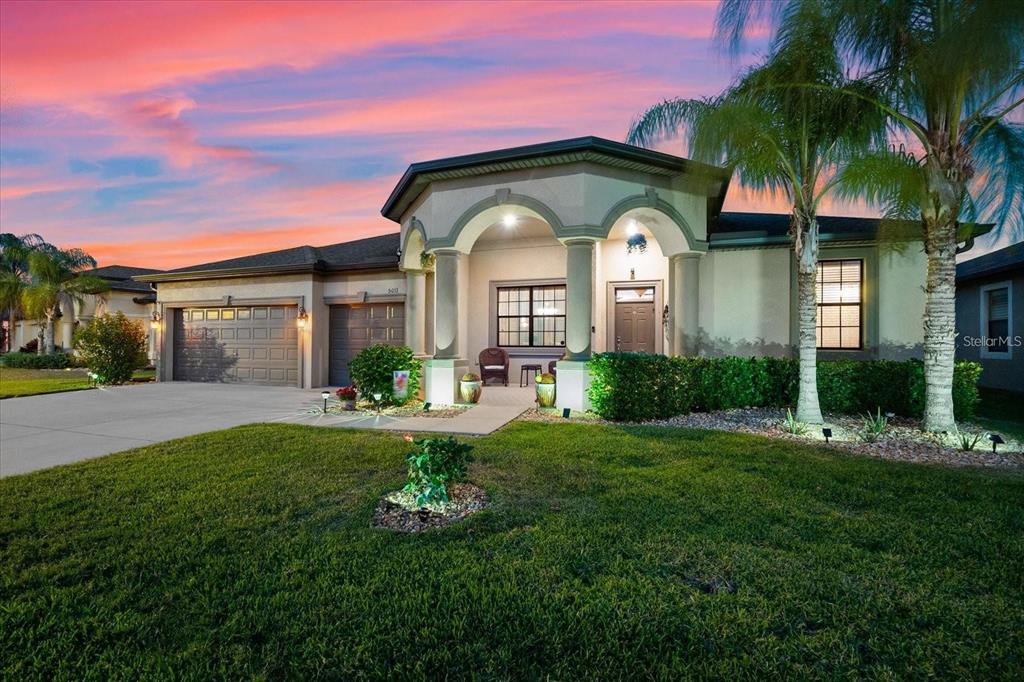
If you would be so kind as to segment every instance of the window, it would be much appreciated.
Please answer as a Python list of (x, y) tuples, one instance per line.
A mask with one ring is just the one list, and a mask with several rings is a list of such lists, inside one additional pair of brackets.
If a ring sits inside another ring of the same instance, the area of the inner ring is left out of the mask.
[(982, 301), (982, 325), (981, 334), (983, 338), (982, 356), (996, 358), (1010, 358), (1009, 338), (1011, 333), (1010, 328), (1010, 283), (1001, 283), (983, 287), (981, 291)]
[(858, 259), (820, 261), (818, 267), (816, 290), (818, 307), (817, 312), (817, 347), (823, 349), (834, 349), (853, 350), (860, 349), (862, 345), (862, 305), (863, 261)]
[(497, 345), (503, 347), (559, 347), (565, 345), (566, 285), (541, 285), (533, 286), (499, 287), (497, 291)]

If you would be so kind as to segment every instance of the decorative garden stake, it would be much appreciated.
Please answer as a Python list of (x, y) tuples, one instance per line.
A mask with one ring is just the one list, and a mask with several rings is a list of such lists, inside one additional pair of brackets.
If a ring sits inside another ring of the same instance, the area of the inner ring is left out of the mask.
[(637, 233), (629, 236), (626, 241), (627, 247), (627, 254), (632, 254), (634, 250), (638, 250), (642, 254), (646, 252), (647, 248), (647, 242), (646, 237), (642, 234)]

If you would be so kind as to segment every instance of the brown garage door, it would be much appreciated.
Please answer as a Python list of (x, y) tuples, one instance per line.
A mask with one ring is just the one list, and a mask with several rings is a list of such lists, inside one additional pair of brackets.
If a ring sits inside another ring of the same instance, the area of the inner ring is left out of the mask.
[(175, 380), (207, 382), (229, 382), (295, 386), (298, 382), (298, 331), (296, 323), (297, 310), (295, 306), (216, 307), (175, 310), (173, 376)]
[(391, 345), (404, 345), (404, 303), (371, 303), (360, 304), (335, 305), (330, 307), (330, 361), (329, 365), (330, 383), (333, 387), (352, 384), (348, 369), (348, 363), (364, 348), (372, 344), (383, 343)]

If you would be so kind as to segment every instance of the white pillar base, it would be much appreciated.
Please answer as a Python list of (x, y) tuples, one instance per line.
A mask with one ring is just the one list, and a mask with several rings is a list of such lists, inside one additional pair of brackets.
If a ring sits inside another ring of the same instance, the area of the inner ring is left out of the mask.
[(468, 362), (463, 359), (432, 359), (425, 360), (424, 365), (425, 401), (430, 403), (434, 406), (447, 406), (455, 404), (457, 400), (460, 379), (468, 368)]
[(556, 404), (559, 409), (567, 408), (577, 411), (589, 411), (591, 406), (587, 393), (590, 382), (590, 375), (587, 361), (560, 360), (557, 364), (556, 385)]

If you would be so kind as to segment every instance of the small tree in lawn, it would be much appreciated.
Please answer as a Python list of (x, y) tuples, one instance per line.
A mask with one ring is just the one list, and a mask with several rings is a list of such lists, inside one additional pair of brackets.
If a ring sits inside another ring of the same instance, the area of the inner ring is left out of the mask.
[(96, 318), (76, 334), (75, 347), (87, 367), (98, 376), (98, 382), (105, 384), (122, 384), (131, 380), (134, 370), (143, 367), (147, 364), (147, 335), (143, 325), (126, 317), (121, 311)]

